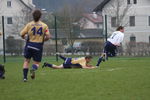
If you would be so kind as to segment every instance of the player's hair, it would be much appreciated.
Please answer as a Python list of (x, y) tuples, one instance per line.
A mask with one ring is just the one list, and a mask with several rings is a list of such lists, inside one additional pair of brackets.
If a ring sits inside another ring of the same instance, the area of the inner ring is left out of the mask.
[(119, 26), (116, 30), (116, 31), (120, 31), (121, 30), (125, 28), (123, 26)]
[(37, 22), (40, 20), (42, 14), (40, 10), (36, 10), (32, 13), (34, 21)]
[(94, 57), (90, 56), (86, 56), (85, 59), (92, 59)]

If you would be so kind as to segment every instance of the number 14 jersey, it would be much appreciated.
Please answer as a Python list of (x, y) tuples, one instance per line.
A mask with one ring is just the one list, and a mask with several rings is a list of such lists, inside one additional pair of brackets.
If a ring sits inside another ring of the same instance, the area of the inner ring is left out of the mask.
[(21, 32), (21, 36), (27, 34), (28, 38), (28, 42), (39, 43), (43, 43), (44, 42), (44, 38), (46, 34), (50, 34), (49, 31), (48, 26), (44, 23), (41, 21), (36, 22), (32, 21), (28, 23)]

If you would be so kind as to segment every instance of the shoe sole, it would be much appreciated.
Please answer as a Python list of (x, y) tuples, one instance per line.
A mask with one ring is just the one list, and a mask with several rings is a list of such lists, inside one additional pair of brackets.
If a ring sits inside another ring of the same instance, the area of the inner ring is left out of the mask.
[(31, 79), (35, 79), (35, 74), (34, 70), (30, 70), (31, 75)]

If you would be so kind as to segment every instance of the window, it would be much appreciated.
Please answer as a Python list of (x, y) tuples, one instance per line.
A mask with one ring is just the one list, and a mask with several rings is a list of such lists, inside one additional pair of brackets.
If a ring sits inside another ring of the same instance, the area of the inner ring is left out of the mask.
[(130, 42), (136, 42), (136, 37), (135, 36), (131, 36), (130, 38)]
[(12, 17), (8, 17), (7, 20), (7, 24), (13, 24), (12, 19)]
[(7, 7), (11, 7), (11, 1), (7, 1)]
[(130, 4), (131, 3), (130, 0), (127, 0), (127, 4)]
[(150, 26), (150, 15), (148, 19), (149, 21), (148, 22), (149, 24), (148, 25)]
[(137, 0), (133, 0), (133, 3), (136, 4), (137, 4)]
[(116, 27), (117, 26), (116, 23), (117, 20), (116, 17), (112, 17), (111, 20), (111, 25), (112, 27)]
[(130, 26), (135, 26), (135, 16), (130, 16), (129, 21)]

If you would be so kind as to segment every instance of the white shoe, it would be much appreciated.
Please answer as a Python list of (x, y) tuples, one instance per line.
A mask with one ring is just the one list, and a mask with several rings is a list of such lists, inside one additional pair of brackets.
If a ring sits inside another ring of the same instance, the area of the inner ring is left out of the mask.
[(27, 82), (27, 79), (23, 79), (23, 82)]

